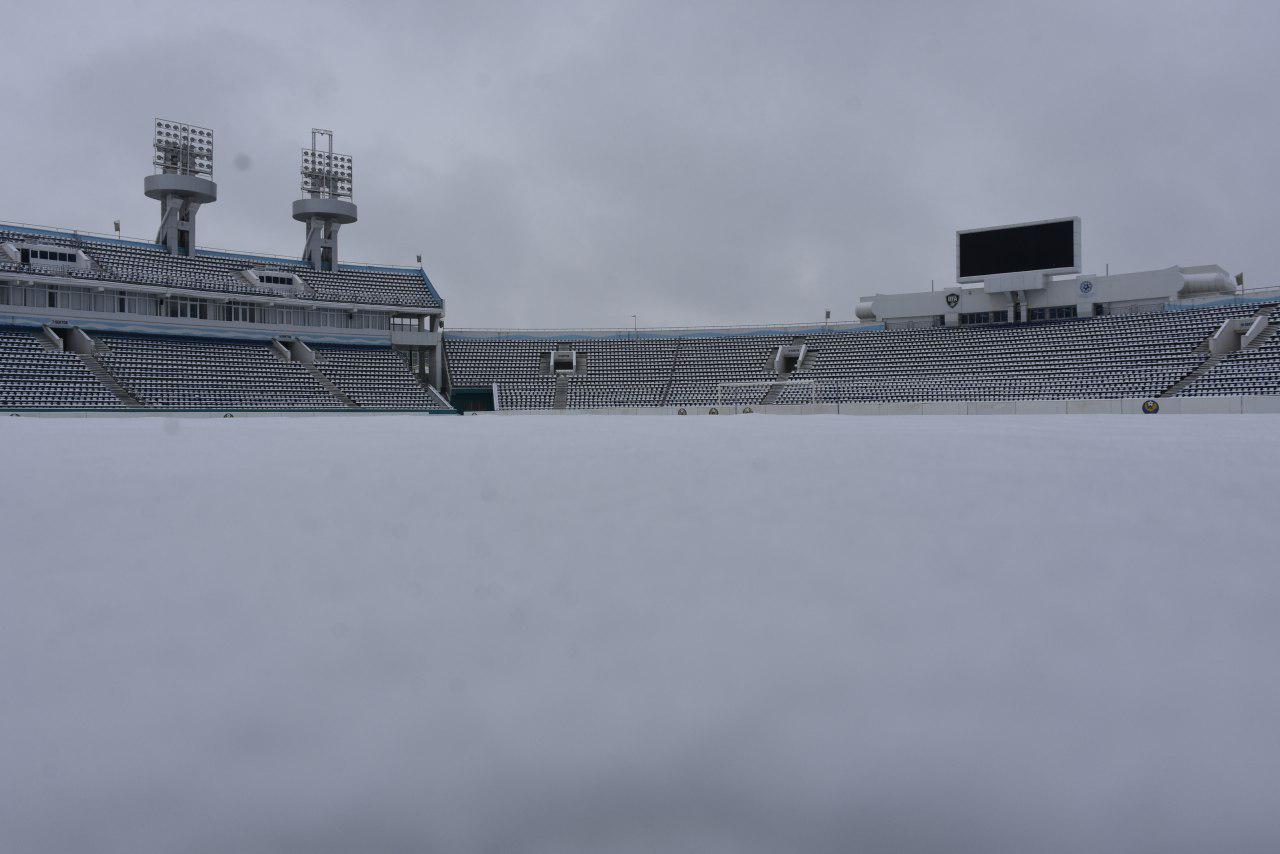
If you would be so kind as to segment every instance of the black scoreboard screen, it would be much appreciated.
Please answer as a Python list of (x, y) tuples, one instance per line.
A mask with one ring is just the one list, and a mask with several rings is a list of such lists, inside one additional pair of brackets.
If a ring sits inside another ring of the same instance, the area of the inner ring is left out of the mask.
[(965, 279), (1028, 271), (1067, 271), (1075, 269), (1079, 262), (1076, 256), (1078, 220), (1073, 218), (1047, 222), (972, 231), (958, 232), (958, 279)]

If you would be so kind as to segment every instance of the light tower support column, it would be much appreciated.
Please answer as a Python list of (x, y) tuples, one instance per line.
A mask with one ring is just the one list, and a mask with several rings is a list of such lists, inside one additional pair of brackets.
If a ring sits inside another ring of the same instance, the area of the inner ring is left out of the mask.
[(161, 173), (147, 176), (144, 181), (144, 195), (161, 201), (161, 220), (155, 242), (162, 245), (175, 255), (194, 255), (196, 243), (196, 215), (201, 205), (214, 202), (217, 198), (217, 187), (213, 181), (191, 175)]
[(338, 247), (338, 234), (341, 226), (357, 221), (357, 206), (352, 202), (337, 198), (308, 198), (295, 201), (292, 206), (293, 218), (306, 224), (306, 240), (303, 253), (304, 260), (317, 270), (336, 270), (339, 258)]

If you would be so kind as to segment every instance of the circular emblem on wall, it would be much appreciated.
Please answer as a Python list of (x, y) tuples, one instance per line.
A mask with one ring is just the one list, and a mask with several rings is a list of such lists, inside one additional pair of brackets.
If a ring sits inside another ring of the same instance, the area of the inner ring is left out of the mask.
[(950, 308), (954, 308), (958, 305), (960, 298), (959, 294), (955, 293), (948, 293), (945, 298), (946, 303)]
[(1084, 280), (1079, 283), (1079, 289), (1082, 294), (1087, 294), (1091, 293), (1094, 287), (1093, 283), (1088, 280)]
[(685, 408), (682, 408), (678, 409), (678, 415), (687, 415), (687, 411)]
[(1144, 414), (1154, 414), (1158, 413), (1160, 408), (1159, 403), (1155, 400), (1147, 400), (1142, 405), (1141, 409)]
[(712, 415), (716, 415), (720, 414), (718, 409), (714, 407), (710, 409), (708, 414)]

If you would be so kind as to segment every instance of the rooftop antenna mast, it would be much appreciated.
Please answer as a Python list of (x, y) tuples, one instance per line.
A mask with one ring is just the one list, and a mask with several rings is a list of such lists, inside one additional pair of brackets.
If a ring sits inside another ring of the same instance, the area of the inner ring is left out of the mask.
[(171, 255), (195, 255), (196, 237), (196, 215), (201, 205), (217, 201), (217, 187), (211, 178), (213, 167), (213, 132), (209, 129), (157, 117), (155, 124), (153, 165), (155, 173), (146, 177), (144, 183), (145, 195), (161, 202), (161, 221), (155, 242), (167, 248)]
[(341, 226), (357, 221), (357, 207), (351, 200), (353, 188), (352, 156), (334, 153), (332, 130), (312, 128), (310, 147), (302, 149), (301, 168), (301, 189), (305, 196), (292, 204), (293, 218), (306, 224), (306, 241), (303, 253), (304, 260), (317, 270), (335, 270), (338, 264), (338, 233)]

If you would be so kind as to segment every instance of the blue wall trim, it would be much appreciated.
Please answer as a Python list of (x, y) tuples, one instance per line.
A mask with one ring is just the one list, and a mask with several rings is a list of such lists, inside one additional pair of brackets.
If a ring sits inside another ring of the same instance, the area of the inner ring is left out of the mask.
[(675, 338), (731, 338), (787, 335), (858, 334), (885, 330), (883, 324), (872, 324), (854, 327), (831, 328), (817, 324), (810, 326), (761, 327), (736, 330), (720, 328), (699, 329), (693, 328), (654, 329), (634, 331), (626, 330), (444, 330), (444, 340), (487, 341), (584, 341), (667, 340)]

